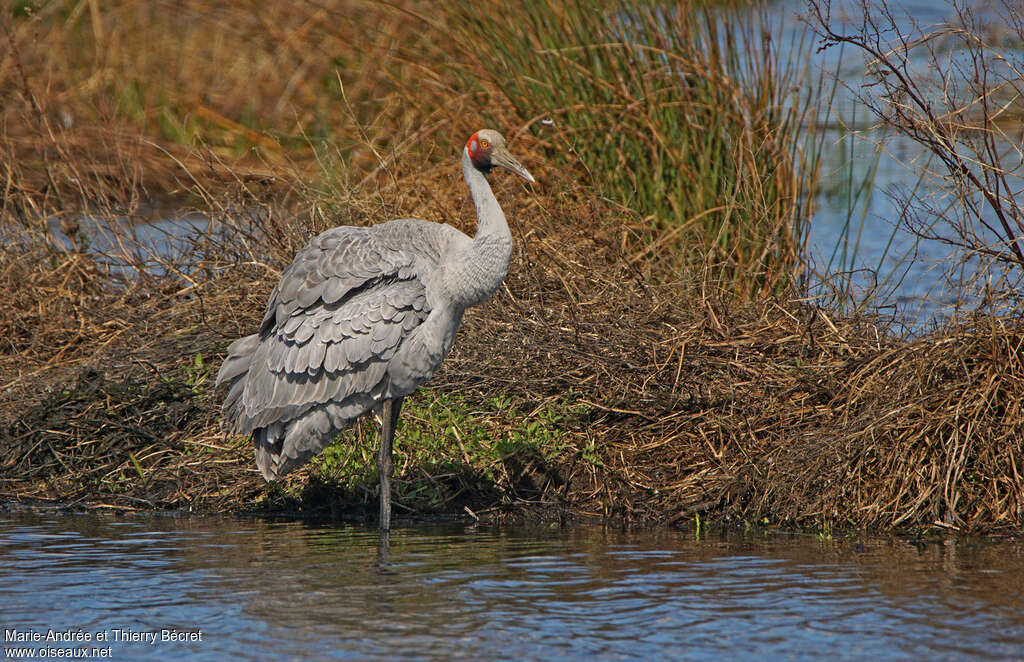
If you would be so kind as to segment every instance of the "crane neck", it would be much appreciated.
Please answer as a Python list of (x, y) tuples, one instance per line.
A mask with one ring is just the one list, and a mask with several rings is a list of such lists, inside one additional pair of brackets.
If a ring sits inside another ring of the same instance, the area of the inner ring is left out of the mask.
[(489, 239), (498, 238), (511, 240), (511, 235), (506, 218), (484, 174), (474, 166), (469, 156), (468, 149), (463, 148), (462, 169), (465, 180), (474, 202), (478, 220), (476, 239)]
[(478, 223), (476, 236), (468, 243), (456, 242), (456, 247), (440, 270), (435, 300), (430, 302), (436, 311), (440, 307), (451, 306), (459, 310), (483, 303), (499, 288), (508, 271), (512, 253), (512, 237), (504, 214), (497, 201), (485, 176), (471, 162), (468, 151), (464, 150), (462, 161), (463, 174), (476, 208)]

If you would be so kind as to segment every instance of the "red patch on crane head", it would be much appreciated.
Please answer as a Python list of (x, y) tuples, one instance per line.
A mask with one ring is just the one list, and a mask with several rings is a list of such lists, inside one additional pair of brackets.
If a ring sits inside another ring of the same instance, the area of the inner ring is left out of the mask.
[(493, 147), (491, 143), (485, 138), (480, 138), (478, 131), (471, 136), (467, 142), (466, 147), (471, 160), (475, 166), (485, 172), (489, 172), (491, 168), (491, 155)]

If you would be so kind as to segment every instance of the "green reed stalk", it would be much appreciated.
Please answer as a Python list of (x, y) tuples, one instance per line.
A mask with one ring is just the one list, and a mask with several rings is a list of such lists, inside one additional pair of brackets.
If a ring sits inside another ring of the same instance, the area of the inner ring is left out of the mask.
[(527, 0), (513, 17), (497, 2), (465, 3), (453, 22), (457, 42), (474, 54), (480, 69), (468, 72), (481, 78), (487, 90), (501, 90), (524, 121), (552, 120), (556, 135), (551, 138), (555, 157), (590, 174), (599, 192), (639, 211), (649, 222), (647, 241), (672, 240), (656, 244), (660, 252), (671, 251), (684, 263), (709, 265), (727, 291), (742, 295), (779, 291), (790, 284), (800, 265), (810, 196), (816, 172), (818, 142), (813, 127), (813, 97), (796, 91), (805, 73), (799, 58), (782, 62), (764, 15), (747, 9), (714, 9), (692, 3), (567, 1)]

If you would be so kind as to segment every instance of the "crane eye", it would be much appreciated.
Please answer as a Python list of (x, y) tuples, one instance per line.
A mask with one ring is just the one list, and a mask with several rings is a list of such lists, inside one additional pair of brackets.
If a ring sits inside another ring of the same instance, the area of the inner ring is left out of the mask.
[(489, 147), (489, 142), (485, 139), (481, 139), (480, 144), (481, 147), (485, 149)]

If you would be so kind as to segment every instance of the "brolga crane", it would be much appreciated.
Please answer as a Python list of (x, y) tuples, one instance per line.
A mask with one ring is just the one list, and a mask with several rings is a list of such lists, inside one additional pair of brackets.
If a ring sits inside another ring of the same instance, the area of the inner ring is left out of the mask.
[(341, 226), (322, 232), (301, 249), (271, 293), (258, 332), (231, 343), (216, 382), (229, 386), (222, 410), (227, 431), (252, 437), (256, 462), (266, 481), (272, 481), (305, 464), (362, 415), (377, 409), (382, 417), (378, 463), (380, 482), (380, 529), (390, 531), (393, 437), (404, 397), (433, 376), (450, 349), (466, 307), (482, 304), (499, 288), (508, 271), (512, 250), (512, 239), (507, 222), (485, 176), (500, 166), (534, 183), (534, 177), (508, 152), (505, 139), (494, 130), (481, 130), (471, 135), (462, 153), (462, 171), (476, 208), (478, 227), (473, 238), (448, 225), (413, 219), (399, 219), (368, 227)]

